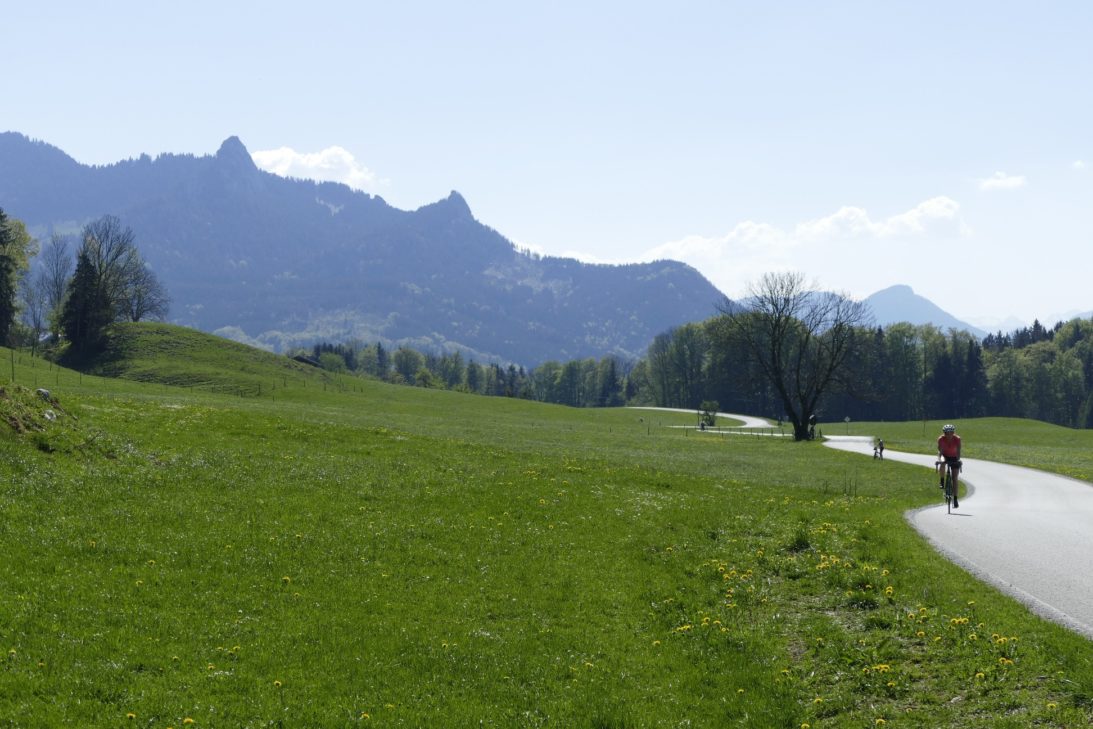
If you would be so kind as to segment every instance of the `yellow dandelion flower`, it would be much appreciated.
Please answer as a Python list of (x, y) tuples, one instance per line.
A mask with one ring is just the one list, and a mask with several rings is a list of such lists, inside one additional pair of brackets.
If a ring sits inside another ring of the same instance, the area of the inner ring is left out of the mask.
[(657, 640), (654, 640), (653, 642), (653, 646), (657, 646), (661, 645), (661, 641)]
[(1057, 708), (1057, 704), (1054, 702), (1047, 702), (1046, 707), (1050, 710), (1052, 710)]
[(366, 712), (362, 712), (360, 716), (361, 719), (365, 720), (369, 720), (370, 718), (370, 714)]
[(279, 680), (274, 680), (273, 684), (275, 688), (281, 688), (283, 683)]
[(811, 725), (806, 722), (801, 724), (801, 728), (799, 729), (811, 729)]
[(215, 670), (215, 665), (211, 663), (207, 664), (207, 669), (208, 671), (212, 671)]
[(978, 637), (976, 633), (972, 633), (968, 635), (969, 640), (976, 641), (978, 640)]
[(814, 704), (820, 704), (824, 703), (824, 699), (821, 697), (817, 696), (813, 701)]
[(182, 723), (185, 725), (190, 725), (194, 724), (194, 720), (193, 719), (189, 717), (185, 717)]
[(287, 585), (291, 583), (291, 577), (286, 575), (281, 578), (282, 583)]
[(125, 717), (129, 720), (135, 720), (136, 718), (136, 714), (132, 712), (128, 712)]
[(874, 725), (881, 726), (886, 724), (886, 720), (882, 718), (877, 718)]
[(975, 675), (975, 679), (978, 680), (982, 680), (985, 676), (985, 674), (981, 672), (977, 672)]

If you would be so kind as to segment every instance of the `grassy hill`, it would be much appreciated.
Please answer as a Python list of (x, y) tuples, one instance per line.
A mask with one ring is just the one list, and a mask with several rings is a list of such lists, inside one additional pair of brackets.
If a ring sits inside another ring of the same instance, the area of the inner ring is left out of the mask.
[[(0, 401), (0, 581), (0, 726), (371, 726), (801, 727), (846, 726), (1081, 726), (1093, 719), (1093, 668), (1088, 641), (1048, 623), (939, 558), (904, 522), (902, 512), (937, 498), (927, 472), (772, 438), (702, 434), (665, 426), (691, 424), (691, 416), (619, 409), (593, 411), (387, 385), (324, 373), (194, 332), (148, 324), (116, 328), (108, 354), (88, 376), (0, 349), (14, 376)], [(33, 392), (48, 386), (53, 403)]]

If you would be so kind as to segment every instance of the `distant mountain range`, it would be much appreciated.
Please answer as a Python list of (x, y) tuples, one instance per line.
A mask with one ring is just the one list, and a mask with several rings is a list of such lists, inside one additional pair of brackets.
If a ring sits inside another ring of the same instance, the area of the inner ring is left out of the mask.
[(987, 332), (960, 320), (942, 309), (929, 300), (915, 293), (909, 285), (896, 285), (877, 292), (863, 300), (872, 310), (876, 324), (883, 326), (899, 322), (906, 322), (917, 325), (933, 324), (943, 331), (951, 329), (965, 330), (979, 338), (985, 337)]
[(565, 360), (606, 355), (642, 356), (653, 336), (674, 326), (711, 317), (724, 296), (693, 267), (674, 261), (612, 266), (525, 254), (502, 236), (477, 220), (459, 193), (412, 212), (393, 208), (382, 199), (338, 184), (286, 179), (259, 170), (239, 138), (228, 138), (214, 156), (147, 155), (105, 166), (83, 166), (55, 147), (11, 132), (0, 134), (0, 205), (42, 239), (54, 232), (76, 233), (89, 220), (112, 213), (135, 231), (138, 248), (173, 296), (171, 321), (277, 350), (318, 341), (340, 342), (354, 338), (442, 351), (460, 350), (470, 357), (534, 365), (549, 359)]
[[(459, 193), (411, 212), (393, 208), (382, 199), (338, 184), (286, 179), (259, 170), (239, 138), (229, 137), (214, 156), (147, 155), (105, 166), (84, 166), (51, 145), (11, 132), (0, 133), (0, 206), (42, 239), (55, 232), (74, 233), (99, 215), (114, 214), (135, 231), (140, 251), (167, 287), (173, 299), (171, 321), (279, 351), (292, 346), (356, 339), (437, 351), (458, 351), (484, 361), (504, 361), (533, 366), (549, 359), (565, 360), (614, 354), (627, 358), (642, 357), (654, 336), (674, 326), (711, 317), (725, 297), (693, 267), (675, 261), (625, 265), (599, 265), (522, 253), (508, 240), (476, 219)], [(864, 300), (882, 327), (899, 321), (965, 330), (981, 338), (986, 332), (949, 314), (905, 285), (880, 290)]]

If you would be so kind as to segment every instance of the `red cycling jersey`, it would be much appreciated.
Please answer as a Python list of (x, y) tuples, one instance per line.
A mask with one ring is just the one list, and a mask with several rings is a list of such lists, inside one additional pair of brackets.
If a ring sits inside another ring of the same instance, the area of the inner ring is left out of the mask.
[(944, 434), (938, 438), (937, 444), (939, 452), (946, 458), (960, 458), (961, 438), (955, 434)]

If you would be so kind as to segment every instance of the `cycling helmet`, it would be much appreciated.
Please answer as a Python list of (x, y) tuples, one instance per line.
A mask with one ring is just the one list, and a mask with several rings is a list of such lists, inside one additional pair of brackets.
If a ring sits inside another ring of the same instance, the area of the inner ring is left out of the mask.
[(946, 433), (955, 433), (955, 426), (951, 424), (947, 424), (943, 426), (943, 432)]

